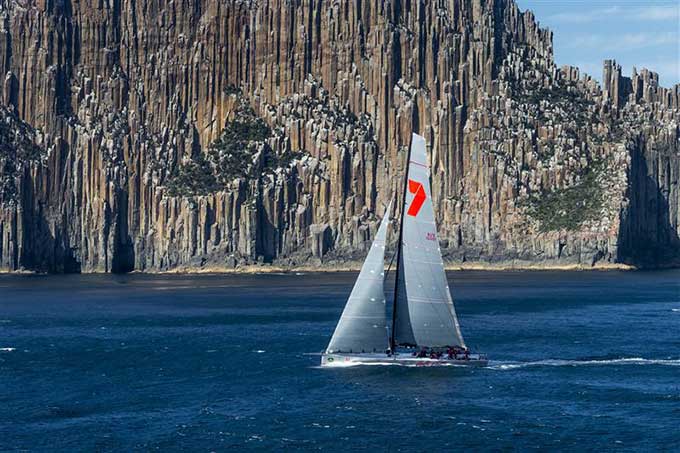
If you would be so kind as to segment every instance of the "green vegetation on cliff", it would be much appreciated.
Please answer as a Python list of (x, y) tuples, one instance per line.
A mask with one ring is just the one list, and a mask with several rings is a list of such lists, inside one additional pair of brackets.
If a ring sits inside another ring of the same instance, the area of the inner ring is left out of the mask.
[(565, 230), (572, 231), (578, 230), (584, 222), (597, 219), (603, 205), (603, 195), (598, 180), (602, 172), (602, 163), (594, 162), (585, 171), (578, 183), (570, 187), (555, 189), (550, 191), (532, 195), (525, 205), (530, 216), (539, 222), (541, 232)]
[(43, 149), (35, 143), (35, 130), (21, 120), (13, 113), (0, 105), (0, 205), (16, 203), (18, 197), (17, 178), (25, 165), (41, 161), (44, 155)]
[(184, 196), (205, 195), (219, 190), (221, 187), (214, 175), (212, 165), (200, 154), (190, 161), (180, 167), (178, 171), (169, 181), (167, 185), (168, 191), (171, 196)]
[(228, 121), (219, 137), (209, 146), (206, 155), (199, 154), (182, 164), (168, 180), (167, 185), (169, 196), (197, 196), (209, 194), (223, 189), (227, 184), (235, 179), (252, 176), (256, 173), (258, 153), (262, 152), (265, 164), (271, 151), (265, 142), (270, 137), (272, 132), (268, 125), (260, 118), (256, 114), (244, 99), (239, 99), (240, 103), (232, 120)]

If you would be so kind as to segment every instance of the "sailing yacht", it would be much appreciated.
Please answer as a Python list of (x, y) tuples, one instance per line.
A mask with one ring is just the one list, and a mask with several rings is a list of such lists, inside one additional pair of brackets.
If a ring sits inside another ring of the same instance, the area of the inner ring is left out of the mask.
[(436, 230), (429, 177), (430, 173), (425, 140), (421, 135), (413, 134), (408, 154), (408, 167), (406, 172), (396, 254), (397, 268), (395, 278), (394, 296), (391, 302), (391, 320), (387, 316), (387, 303), (384, 291), (385, 274), (384, 269), (385, 250), (390, 208), (386, 212), (330, 342), (321, 359), (321, 366), (348, 366), (366, 364), (392, 364), (418, 366), (465, 365), (486, 366), (487, 360), (484, 355), (471, 353), (466, 346), (462, 336), (446, 277)]

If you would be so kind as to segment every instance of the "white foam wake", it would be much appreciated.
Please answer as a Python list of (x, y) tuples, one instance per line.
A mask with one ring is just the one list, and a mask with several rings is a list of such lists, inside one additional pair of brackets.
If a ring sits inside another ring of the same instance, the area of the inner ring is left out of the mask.
[(594, 366), (625, 365), (650, 365), (673, 366), (680, 366), (680, 359), (647, 359), (636, 357), (634, 358), (602, 359), (586, 360), (573, 360), (551, 359), (529, 362), (507, 362), (491, 361), (489, 365), (489, 369), (500, 370), (511, 370), (530, 367), (545, 367)]
[(314, 366), (311, 368), (320, 369), (329, 369), (346, 368), (350, 368), (362, 366), (401, 366), (401, 364), (392, 362), (372, 362), (368, 363), (353, 361), (351, 362), (342, 362), (334, 364), (331, 366), (322, 366), (320, 365)]
[(674, 308), (673, 307), (672, 312), (680, 312), (680, 308)]
[(473, 368), (468, 365), (448, 363), (438, 363), (435, 365), (424, 365), (415, 363), (408, 363), (389, 361), (382, 362), (378, 361), (364, 362), (353, 361), (351, 362), (344, 362), (336, 363), (331, 366), (314, 366), (311, 368), (323, 369), (348, 368), (370, 366), (390, 366), (410, 368), (436, 368), (445, 367), (468, 368)]
[(0, 348), (0, 352), (10, 352), (15, 351), (15, 348), (9, 347), (2, 347), (4, 348)]

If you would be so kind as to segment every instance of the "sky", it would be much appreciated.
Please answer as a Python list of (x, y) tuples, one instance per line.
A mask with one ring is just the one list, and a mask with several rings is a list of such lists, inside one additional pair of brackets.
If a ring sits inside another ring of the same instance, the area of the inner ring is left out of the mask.
[(515, 0), (522, 11), (529, 9), (533, 11), (541, 26), (550, 28), (553, 32), (555, 58), (558, 65), (571, 64), (601, 81), (603, 59), (614, 59), (621, 65), (623, 74), (629, 77), (634, 66), (639, 70), (644, 67), (658, 73), (661, 86), (669, 87), (680, 82), (680, 0)]

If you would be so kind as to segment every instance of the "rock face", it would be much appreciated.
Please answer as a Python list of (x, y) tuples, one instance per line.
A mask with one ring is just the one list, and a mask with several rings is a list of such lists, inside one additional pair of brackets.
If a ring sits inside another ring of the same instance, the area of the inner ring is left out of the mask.
[(303, 264), (333, 264), (362, 258), (389, 201), (400, 191), (406, 149), (412, 130), (425, 136), (432, 151), (432, 181), (443, 249), (448, 260), (556, 264), (619, 262), (648, 266), (674, 265), (679, 262), (679, 156), (680, 87), (660, 88), (656, 74), (645, 70), (625, 78), (614, 61), (605, 62), (602, 86), (572, 67), (555, 68), (551, 34), (509, 0), (331, 1), (316, 0), (138, 1), (0, 0), (0, 69), (4, 75), (0, 114), (0, 270), (28, 269), (61, 272), (117, 272), (211, 266), (231, 267), (269, 262), (292, 267)]

